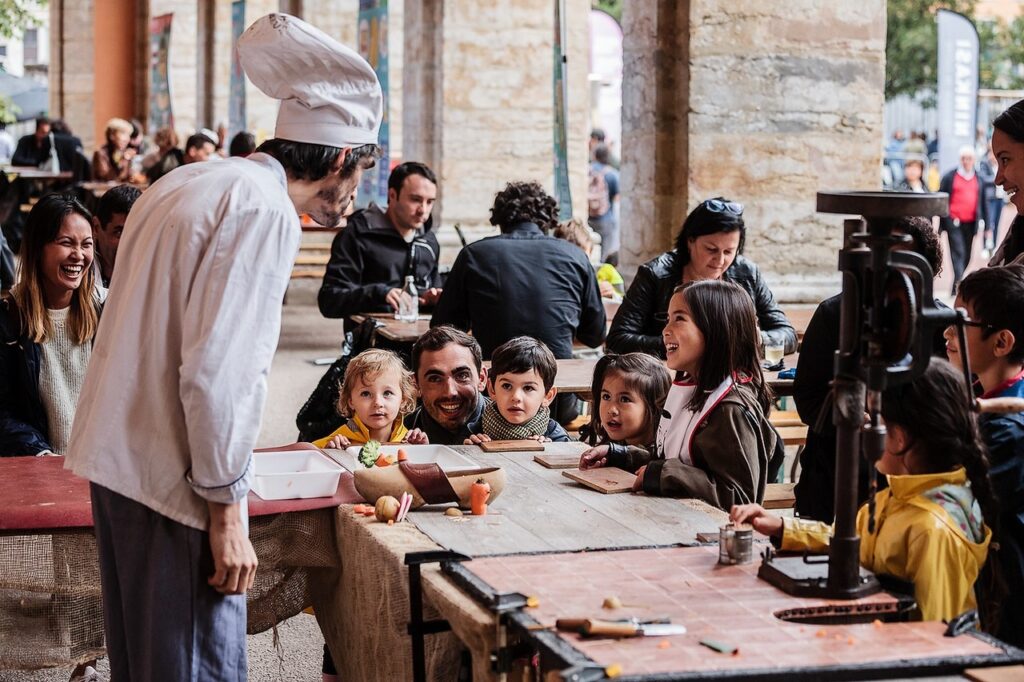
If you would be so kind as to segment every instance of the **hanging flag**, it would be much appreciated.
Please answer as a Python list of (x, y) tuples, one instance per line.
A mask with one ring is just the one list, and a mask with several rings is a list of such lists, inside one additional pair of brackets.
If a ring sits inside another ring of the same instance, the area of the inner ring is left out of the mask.
[(229, 93), (229, 111), (228, 140), (232, 139), (238, 133), (247, 130), (247, 119), (245, 89), (245, 77), (235, 48), (239, 38), (245, 29), (245, 0), (234, 0), (231, 7), (232, 13), (232, 52)]
[(978, 87), (979, 83), (979, 38), (973, 23), (964, 15), (941, 8), (938, 12), (938, 119), (939, 171), (944, 174), (953, 169), (959, 164), (959, 150), (964, 146), (974, 146), (976, 133)]
[(567, 122), (568, 90), (566, 74), (565, 42), (566, 38), (564, 22), (565, 18), (565, 0), (555, 0), (554, 40), (553, 96), (554, 108), (554, 170), (555, 196), (559, 205), (559, 220), (569, 220), (573, 216), (567, 157)]
[(150, 23), (149, 42), (150, 51), (149, 68), (149, 95), (148, 130), (155, 131), (167, 126), (173, 127), (174, 123), (171, 101), (171, 89), (169, 77), (169, 51), (173, 14), (169, 13), (152, 18)]
[(378, 143), (381, 149), (381, 155), (374, 169), (364, 173), (362, 181), (356, 201), (356, 205), (361, 208), (366, 207), (371, 201), (383, 207), (387, 202), (388, 181), (390, 174), (389, 123), (390, 116), (389, 102), (388, 17), (388, 0), (360, 0), (357, 22), (358, 30), (358, 47), (360, 55), (364, 57), (377, 74), (384, 97), (384, 115), (380, 126)]

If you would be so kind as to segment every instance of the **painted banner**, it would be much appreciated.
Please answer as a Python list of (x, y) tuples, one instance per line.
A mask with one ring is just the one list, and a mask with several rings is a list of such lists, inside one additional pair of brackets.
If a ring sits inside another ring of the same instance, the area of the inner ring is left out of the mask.
[(174, 127), (174, 119), (172, 110), (171, 87), (169, 76), (169, 52), (173, 12), (155, 17), (150, 21), (149, 42), (149, 94), (147, 130), (155, 131), (168, 126)]
[(388, 38), (388, 0), (361, 0), (357, 23), (358, 27), (358, 47), (360, 55), (364, 57), (377, 74), (383, 93), (383, 118), (381, 123), (378, 143), (381, 148), (381, 156), (373, 170), (364, 174), (355, 206), (362, 208), (373, 202), (383, 207), (387, 202), (387, 185), (390, 172), (389, 129)]
[(245, 0), (234, 0), (231, 7), (232, 27), (232, 53), (229, 92), (229, 127), (228, 140), (232, 139), (238, 132), (247, 130), (247, 121), (245, 87), (245, 76), (240, 64), (237, 51), (237, 43), (245, 28)]
[(973, 23), (965, 16), (951, 11), (940, 9), (938, 13), (938, 85), (937, 90), (938, 118), (939, 170), (944, 174), (959, 165), (959, 149), (964, 146), (975, 146), (978, 89), (979, 83), (979, 38)]
[(559, 205), (559, 220), (567, 220), (573, 217), (573, 212), (567, 155), (567, 122), (568, 88), (566, 73), (566, 59), (564, 49), (566, 41), (564, 22), (565, 18), (565, 0), (558, 0), (554, 3), (555, 19), (554, 24), (553, 73), (554, 130), (553, 145), (555, 197)]

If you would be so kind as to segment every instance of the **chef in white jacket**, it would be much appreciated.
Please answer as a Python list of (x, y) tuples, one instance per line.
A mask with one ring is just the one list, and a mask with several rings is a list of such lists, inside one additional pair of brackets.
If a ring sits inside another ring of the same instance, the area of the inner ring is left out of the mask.
[(271, 14), (256, 21), (238, 41), (242, 68), (257, 87), (281, 103), (274, 136), (249, 157), (182, 166), (163, 177), (144, 193), (129, 214), (118, 253), (117, 277), (108, 297), (76, 415), (65, 466), (91, 481), (93, 512), (100, 560), (108, 654), (114, 680), (246, 680), (245, 592), (253, 583), (257, 561), (248, 537), (245, 499), (252, 477), (252, 452), (265, 403), (266, 379), (278, 341), (282, 303), (301, 235), (298, 213), (306, 213), (323, 225), (337, 224), (363, 171), (375, 163), (383, 102), (379, 81), (364, 59), (312, 26), (285, 14)]

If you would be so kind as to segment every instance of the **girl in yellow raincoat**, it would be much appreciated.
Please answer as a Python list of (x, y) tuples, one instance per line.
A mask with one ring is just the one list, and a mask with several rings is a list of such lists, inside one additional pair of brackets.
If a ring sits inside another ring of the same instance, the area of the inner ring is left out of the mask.
[[(857, 520), (862, 566), (876, 573), (891, 575), (914, 583), (920, 618), (924, 620), (948, 620), (976, 606), (974, 584), (985, 561), (993, 534), (984, 520), (997, 518), (988, 473), (988, 464), (974, 414), (968, 410), (968, 396), (962, 375), (945, 360), (934, 358), (924, 375), (911, 383), (887, 390), (883, 395), (882, 415), (888, 430), (884, 454), (875, 466), (888, 477), (889, 487), (877, 493), (875, 533), (868, 532), (867, 506), (861, 507)], [(729, 516), (733, 522), (750, 522), (758, 532), (780, 539), (781, 550), (827, 551), (832, 529), (825, 523), (773, 516), (757, 504), (734, 506)]]

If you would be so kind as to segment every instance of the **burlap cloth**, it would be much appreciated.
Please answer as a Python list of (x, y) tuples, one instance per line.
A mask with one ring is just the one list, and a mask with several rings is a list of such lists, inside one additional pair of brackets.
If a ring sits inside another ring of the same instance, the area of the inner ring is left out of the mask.
[[(102, 613), (97, 551), (91, 528), (50, 535), (17, 534), (0, 536), (0, 669), (33, 669), (78, 664), (104, 655)], [(294, 615), (310, 604), (309, 583), (311, 574), (336, 574), (338, 555), (334, 532), (335, 508), (250, 518), (250, 534), (260, 562), (254, 587), (248, 594), (248, 633), (261, 632)]]
[[(344, 558), (340, 571), (323, 571), (310, 575), (310, 589), (317, 618), (331, 651), (341, 680), (412, 680), (411, 641), (406, 629), (410, 617), (407, 569), (404, 564), (404, 555), (411, 552), (436, 550), (439, 546), (408, 522), (390, 526), (351, 513), (351, 507), (341, 506), (336, 525), (337, 542)], [(422, 567), (425, 619), (443, 618), (449, 621), (453, 631), (424, 637), (428, 680), (455, 680), (462, 649), (468, 648), (473, 655), (473, 680), (478, 681), (493, 679), (488, 656), (496, 645), (495, 619), (442, 575), (437, 564)]]

